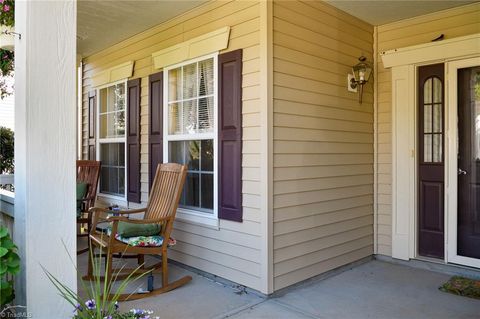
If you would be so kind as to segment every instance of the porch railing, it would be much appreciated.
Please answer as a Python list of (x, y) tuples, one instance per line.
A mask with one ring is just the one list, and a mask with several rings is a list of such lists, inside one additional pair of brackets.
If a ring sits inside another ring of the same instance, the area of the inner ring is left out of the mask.
[(14, 211), (14, 202), (15, 194), (12, 192), (13, 188), (14, 179), (14, 175), (6, 175), (2, 174), (0, 177), (0, 186), (8, 186), (4, 189), (0, 189), (0, 224), (6, 226), (9, 230), (13, 236)]

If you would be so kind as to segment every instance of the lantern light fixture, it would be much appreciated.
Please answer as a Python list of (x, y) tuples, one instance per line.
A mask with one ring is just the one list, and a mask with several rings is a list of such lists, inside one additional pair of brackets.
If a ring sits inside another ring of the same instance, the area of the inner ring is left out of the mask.
[(373, 69), (371, 63), (367, 62), (366, 56), (360, 56), (359, 59), (359, 63), (358, 63), (352, 67), (353, 75), (349, 74), (349, 81), (348, 83), (349, 87), (349, 91), (356, 92), (358, 86), (359, 98), (359, 103), (362, 104), (363, 87), (369, 80), (371, 76)]

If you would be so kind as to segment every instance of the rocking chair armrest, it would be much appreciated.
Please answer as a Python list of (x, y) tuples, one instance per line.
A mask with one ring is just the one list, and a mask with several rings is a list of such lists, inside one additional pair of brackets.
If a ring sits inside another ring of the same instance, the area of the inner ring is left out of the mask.
[(115, 211), (115, 214), (124, 215), (134, 214), (139, 213), (146, 212), (147, 208), (145, 207), (146, 208), (132, 209), (124, 211)]

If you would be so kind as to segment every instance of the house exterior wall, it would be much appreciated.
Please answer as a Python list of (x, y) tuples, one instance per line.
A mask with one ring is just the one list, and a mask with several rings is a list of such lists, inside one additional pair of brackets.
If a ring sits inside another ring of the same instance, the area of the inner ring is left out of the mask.
[(374, 150), (373, 145), (373, 86), (370, 82), (365, 88), (362, 104), (358, 104), (358, 94), (347, 92), (347, 75), (360, 56), (365, 55), (369, 61), (373, 61), (373, 27), (366, 23), (320, 1), (275, 1), (273, 11), (273, 76), (274, 92), (273, 137), (274, 185), (273, 189), (274, 241), (273, 261), (274, 289), (279, 289), (367, 256), (373, 254), (373, 179)]
[(135, 64), (132, 78), (141, 78), (141, 199), (143, 207), (148, 199), (148, 75), (161, 71), (153, 68), (152, 53), (226, 26), (231, 26), (229, 45), (222, 53), (243, 48), (243, 119), (243, 223), (220, 220), (219, 229), (215, 229), (196, 224), (176, 221), (173, 235), (177, 241), (177, 245), (169, 251), (169, 257), (183, 263), (261, 291), (266, 292), (261, 286), (262, 266), (261, 249), (262, 231), (260, 205), (261, 199), (259, 178), (261, 169), (260, 164), (260, 90), (259, 86), (260, 78), (260, 7), (258, 1), (212, 1), (182, 15), (84, 59), (83, 66), (83, 158), (87, 158), (88, 144), (87, 136), (88, 124), (88, 93), (92, 89), (92, 77), (103, 70), (122, 63), (133, 60)]
[(392, 247), (392, 190), (391, 186), (392, 176), (392, 137), (391, 122), (392, 118), (391, 111), (392, 102), (391, 87), (391, 70), (384, 68), (379, 54), (383, 51), (429, 42), (441, 34), (447, 39), (473, 34), (480, 33), (480, 3), (474, 4), (446, 10), (377, 27), (376, 33), (377, 51), (376, 61), (378, 70), (377, 79), (377, 121), (377, 143), (376, 147), (377, 169), (377, 254), (391, 256)]

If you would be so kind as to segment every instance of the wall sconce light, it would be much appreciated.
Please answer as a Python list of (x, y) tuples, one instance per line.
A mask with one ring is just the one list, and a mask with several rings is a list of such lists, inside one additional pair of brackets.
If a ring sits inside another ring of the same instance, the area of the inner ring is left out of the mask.
[(357, 86), (359, 89), (359, 102), (361, 105), (362, 101), (363, 89), (364, 84), (368, 82), (372, 73), (372, 67), (371, 63), (367, 62), (366, 57), (362, 56), (358, 58), (359, 63), (352, 67), (353, 75), (348, 73), (348, 90), (352, 92), (357, 92)]

